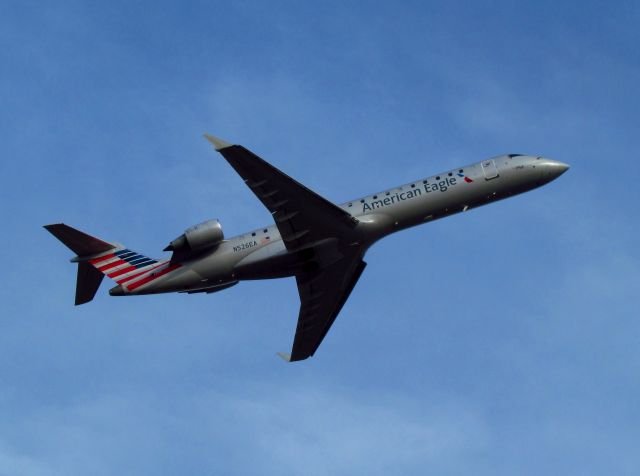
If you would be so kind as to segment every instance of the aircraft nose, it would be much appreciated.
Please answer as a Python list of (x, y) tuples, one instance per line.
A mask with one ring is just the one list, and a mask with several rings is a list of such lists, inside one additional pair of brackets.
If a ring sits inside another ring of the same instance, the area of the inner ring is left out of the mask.
[(551, 160), (549, 160), (549, 164), (547, 165), (551, 168), (552, 172), (558, 176), (559, 176), (568, 170), (571, 167), (567, 164), (559, 161)]
[(568, 170), (571, 167), (567, 164), (559, 161), (543, 158), (541, 158), (541, 165), (545, 175), (546, 175), (549, 180), (554, 180)]

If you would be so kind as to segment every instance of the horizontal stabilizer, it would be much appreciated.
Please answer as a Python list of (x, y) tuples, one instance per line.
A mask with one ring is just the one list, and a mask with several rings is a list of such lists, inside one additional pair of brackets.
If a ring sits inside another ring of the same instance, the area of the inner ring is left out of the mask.
[(105, 275), (115, 280), (119, 283), (125, 279), (130, 280), (132, 276), (137, 276), (139, 270), (153, 265), (158, 262), (124, 248), (120, 245), (115, 245), (101, 240), (64, 224), (60, 223), (43, 226), (47, 230), (71, 250), (78, 255), (70, 261), (78, 263), (75, 301), (76, 305), (87, 303), (93, 299)]
[(77, 281), (75, 301), (75, 305), (83, 304), (91, 301), (94, 297), (105, 275), (87, 262), (80, 262), (78, 265)]
[(292, 361), (291, 360), (291, 355), (287, 353), (281, 352), (277, 352), (277, 355), (285, 361), (288, 362)]
[(52, 234), (65, 245), (79, 256), (88, 256), (104, 252), (116, 248), (113, 244), (108, 243), (61, 223), (57, 224), (46, 225), (43, 227)]

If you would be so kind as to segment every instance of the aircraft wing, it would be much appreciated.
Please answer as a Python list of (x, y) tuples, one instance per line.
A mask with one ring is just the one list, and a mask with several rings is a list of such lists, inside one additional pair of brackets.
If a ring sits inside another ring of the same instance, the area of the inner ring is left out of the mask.
[(285, 174), (244, 147), (227, 143), (210, 135), (204, 135), (223, 156), (242, 178), (250, 189), (272, 214), (287, 249), (294, 250), (330, 237), (339, 237), (347, 235), (358, 223), (357, 219), (337, 206)]
[(301, 304), (295, 336), (291, 354), (280, 354), (285, 360), (296, 361), (305, 359), (313, 355), (323, 340), (358, 280), (366, 265), (362, 258), (362, 249), (348, 246), (352, 238), (352, 231), (359, 222), (356, 218), (285, 174), (245, 148), (239, 145), (232, 145), (210, 135), (204, 135), (209, 140), (244, 180), (247, 185), (272, 214), (287, 249), (293, 250), (337, 238), (338, 248), (333, 261), (319, 268), (298, 273), (296, 278)]
[(358, 256), (346, 257), (325, 268), (310, 272), (302, 273), (296, 276), (297, 285), (301, 303), (296, 331), (292, 350), (290, 355), (279, 354), (285, 359), (291, 361), (303, 360), (313, 355), (323, 340), (364, 270), (366, 264), (358, 253)]

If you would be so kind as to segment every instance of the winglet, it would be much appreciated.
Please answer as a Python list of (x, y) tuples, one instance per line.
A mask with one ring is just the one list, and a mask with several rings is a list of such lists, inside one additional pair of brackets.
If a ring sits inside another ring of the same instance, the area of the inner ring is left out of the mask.
[(285, 361), (288, 362), (290, 362), (291, 356), (292, 355), (287, 353), (281, 352), (277, 352), (277, 355)]
[(220, 151), (221, 150), (232, 146), (233, 145), (221, 139), (208, 134), (204, 134), (204, 136), (208, 141), (212, 143), (216, 151)]

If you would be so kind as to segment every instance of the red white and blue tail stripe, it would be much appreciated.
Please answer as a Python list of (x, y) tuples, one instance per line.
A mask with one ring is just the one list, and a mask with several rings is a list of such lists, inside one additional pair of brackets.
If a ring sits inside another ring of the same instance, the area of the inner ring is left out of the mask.
[(170, 264), (169, 260), (155, 260), (135, 252), (128, 249), (122, 249), (113, 252), (109, 252), (101, 256), (89, 260), (89, 263), (102, 273), (124, 287), (128, 291), (132, 291), (182, 266), (176, 263)]
[[(94, 237), (63, 223), (45, 225), (45, 229), (78, 255), (70, 261), (78, 263), (78, 269), (76, 289), (76, 305), (92, 301), (104, 277), (109, 277), (120, 285), (110, 291), (111, 295), (120, 295), (135, 292), (144, 292), (146, 288), (138, 289), (171, 272), (181, 267), (179, 263), (171, 263), (169, 259), (159, 260), (152, 259), (116, 244), (107, 242)], [(111, 292), (117, 288), (118, 292)]]

